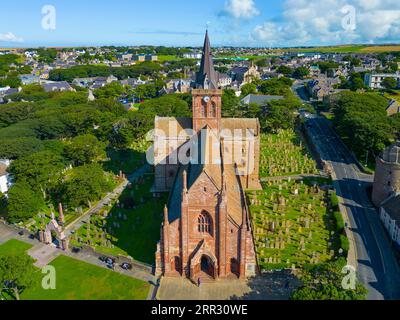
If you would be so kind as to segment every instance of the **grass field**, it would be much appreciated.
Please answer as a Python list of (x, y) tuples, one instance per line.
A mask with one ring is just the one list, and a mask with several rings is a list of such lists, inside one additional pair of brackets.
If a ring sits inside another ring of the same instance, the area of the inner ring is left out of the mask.
[(295, 267), (300, 268), (308, 264), (321, 263), (333, 259), (339, 250), (340, 243), (339, 234), (335, 233), (335, 220), (329, 208), (329, 199), (327, 191), (321, 188), (325, 185), (331, 184), (330, 180), (308, 178), (301, 181), (282, 181), (278, 183), (264, 183), (262, 191), (249, 192), (248, 195), (257, 255), (260, 266), (263, 270), (271, 270)]
[(117, 273), (64, 256), (60, 256), (50, 263), (56, 269), (56, 290), (44, 290), (41, 286), (41, 273), (37, 273), (39, 278), (34, 287), (24, 292), (21, 297), (24, 300), (145, 300), (149, 290), (149, 284), (143, 281), (134, 279)]
[[(111, 271), (106, 269), (89, 264), (64, 256), (60, 256), (54, 260), (49, 264), (55, 267), (56, 273), (56, 290), (44, 290), (41, 285), (43, 275), (38, 268), (34, 276), (34, 286), (21, 293), (21, 300), (142, 300), (146, 299), (149, 289), (149, 284), (143, 281), (131, 278)], [(0, 246), (0, 255), (7, 254), (24, 255), (32, 246), (23, 242), (12, 239)], [(4, 296), (8, 298), (13, 298), (8, 295)]]
[(11, 239), (4, 243), (5, 244), (0, 245), (0, 256), (2, 255), (9, 254), (16, 255), (23, 254), (27, 251), (33, 246), (29, 244), (15, 239)]

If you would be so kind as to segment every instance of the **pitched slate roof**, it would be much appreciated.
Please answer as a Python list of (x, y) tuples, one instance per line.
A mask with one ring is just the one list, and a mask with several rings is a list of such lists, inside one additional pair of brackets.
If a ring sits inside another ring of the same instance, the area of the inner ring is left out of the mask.
[[(227, 208), (228, 216), (239, 226), (242, 224), (243, 210), (245, 210), (244, 194), (239, 182), (234, 165), (230, 164), (223, 165), (223, 161), (220, 150), (221, 146), (218, 140), (218, 146), (215, 142), (217, 138), (207, 126), (204, 130), (205, 134), (198, 133), (197, 138), (197, 159), (193, 159), (188, 165), (181, 165), (176, 176), (173, 188), (170, 195), (168, 203), (169, 222), (172, 222), (181, 217), (181, 211), (183, 183), (183, 173), (185, 169), (187, 173), (187, 184), (188, 192), (193, 187), (202, 175), (206, 175), (212, 182), (218, 191), (222, 192), (224, 185), (227, 201)], [(186, 142), (193, 143), (193, 140)]]
[(242, 103), (249, 104), (254, 103), (260, 106), (264, 105), (271, 101), (276, 100), (281, 100), (285, 98), (283, 96), (269, 95), (263, 95), (249, 94), (241, 100)]

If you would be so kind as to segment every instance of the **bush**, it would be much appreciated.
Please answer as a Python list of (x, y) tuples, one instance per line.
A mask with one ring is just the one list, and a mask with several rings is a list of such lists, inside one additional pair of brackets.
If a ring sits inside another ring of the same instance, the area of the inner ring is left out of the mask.
[(334, 215), (336, 227), (336, 229), (338, 233), (342, 233), (344, 232), (345, 224), (343, 218), (341, 214), (341, 212), (337, 211), (332, 215)]
[(347, 256), (349, 249), (349, 242), (348, 238), (344, 235), (340, 235), (340, 246), (342, 250), (343, 248), (343, 255), (346, 256)]
[(336, 194), (337, 193), (332, 192), (330, 195), (330, 199), (331, 207), (336, 210), (338, 209), (339, 203), (338, 198)]

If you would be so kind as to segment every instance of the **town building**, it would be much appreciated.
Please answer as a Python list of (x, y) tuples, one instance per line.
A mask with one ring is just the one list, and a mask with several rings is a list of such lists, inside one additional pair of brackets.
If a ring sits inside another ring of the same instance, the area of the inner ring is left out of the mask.
[(367, 73), (365, 76), (365, 85), (366, 85), (370, 88), (375, 89), (379, 89), (383, 88), (383, 87), (382, 83), (384, 79), (389, 77), (392, 78), (396, 79), (398, 83), (398, 87), (400, 87), (400, 73), (395, 73), (391, 74), (387, 73)]
[[(216, 280), (222, 278), (237, 279), (255, 275), (258, 269), (256, 259), (249, 213), (244, 193), (246, 189), (261, 189), (258, 172), (259, 166), (260, 130), (258, 119), (230, 119), (221, 117), (221, 101), (222, 91), (218, 86), (217, 74), (214, 68), (208, 33), (206, 33), (200, 69), (197, 75), (195, 89), (192, 90), (193, 102), (192, 106), (193, 118), (165, 118), (157, 117), (155, 121), (154, 148), (155, 183), (153, 189), (154, 193), (169, 192), (169, 200), (165, 207), (163, 223), (160, 230), (160, 240), (157, 245), (156, 258), (156, 274), (171, 277), (185, 277), (195, 281), (200, 278), (208, 280)], [(234, 130), (240, 133), (240, 140), (228, 133)], [(236, 160), (233, 156), (235, 152), (240, 156)]]
[(0, 160), (0, 193), (5, 194), (7, 194), (8, 191), (10, 186), (11, 186), (11, 177), (9, 173), (7, 171), (8, 166), (9, 168), (10, 162), (9, 160)]
[(400, 194), (398, 194), (390, 197), (383, 202), (380, 208), (380, 218), (391, 239), (397, 248), (400, 249)]
[(400, 141), (397, 142), (385, 149), (381, 155), (377, 157), (376, 162), (376, 167), (374, 179), (372, 196), (372, 200), (376, 207), (380, 207), (383, 202), (384, 201), (394, 194), (400, 192)]

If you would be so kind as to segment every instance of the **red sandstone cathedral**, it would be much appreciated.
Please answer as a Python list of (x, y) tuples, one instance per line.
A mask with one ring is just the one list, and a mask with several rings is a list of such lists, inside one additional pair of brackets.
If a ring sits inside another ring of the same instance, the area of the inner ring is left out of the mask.
[(250, 219), (244, 190), (260, 190), (259, 171), (260, 128), (258, 119), (221, 118), (221, 101), (222, 91), (218, 87), (218, 74), (214, 69), (208, 33), (206, 33), (200, 70), (197, 75), (195, 88), (193, 92), (192, 118), (165, 118), (159, 117), (155, 118), (154, 149), (155, 182), (154, 193), (169, 192), (169, 199), (165, 207), (160, 240), (157, 245), (156, 258), (156, 273), (169, 277), (186, 277), (194, 281), (198, 279), (243, 278), (257, 274), (258, 269), (256, 259)]

